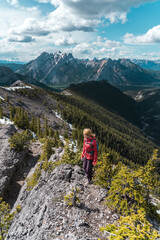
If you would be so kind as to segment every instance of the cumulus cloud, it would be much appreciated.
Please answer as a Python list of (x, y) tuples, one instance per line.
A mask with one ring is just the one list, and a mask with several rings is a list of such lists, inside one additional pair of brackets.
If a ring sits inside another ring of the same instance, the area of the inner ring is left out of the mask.
[(151, 44), (160, 43), (160, 25), (158, 25), (148, 30), (145, 34), (136, 36), (133, 34), (129, 33), (125, 34), (124, 38), (124, 42), (128, 44)]
[(127, 13), (131, 7), (135, 6), (136, 7), (146, 2), (151, 2), (155, 0), (121, 0), (123, 1), (115, 0), (60, 0), (49, 0), (56, 8), (49, 16), (48, 21), (49, 24), (53, 24), (52, 26), (57, 29), (60, 29), (64, 31), (73, 31), (77, 30), (86, 31), (93, 31), (94, 27), (95, 27), (101, 22), (101, 18), (109, 19), (110, 23), (114, 23), (119, 21), (123, 23), (127, 20)]
[(12, 36), (14, 37), (9, 37), (8, 40), (9, 42), (13, 42), (28, 43), (35, 42), (35, 39), (29, 36)]
[(121, 46), (120, 42), (114, 41), (112, 41), (106, 38), (103, 39), (99, 36), (96, 42), (93, 42), (93, 46), (94, 45), (101, 47), (111, 48), (116, 47), (120, 47)]
[(10, 34), (15, 35), (19, 35), (23, 34), (36, 36), (45, 36), (51, 33), (51, 31), (44, 26), (44, 23), (36, 22), (38, 21), (34, 18), (27, 18), (22, 25), (19, 26), (19, 28), (15, 27), (14, 28), (10, 28), (9, 33)]
[(8, 3), (13, 6), (19, 6), (19, 1), (17, 0), (7, 0)]
[(64, 36), (61, 38), (55, 40), (54, 43), (56, 46), (67, 46), (79, 44), (70, 36), (72, 35), (69, 36)]
[(98, 37), (97, 41), (88, 43), (82, 43), (76, 44), (78, 45), (74, 47), (73, 52), (76, 56), (81, 56), (85, 58), (89, 55), (90, 55), (90, 58), (95, 58), (93, 57), (98, 56), (98, 58), (111, 57), (116, 56), (121, 49), (122, 47), (120, 43), (115, 41), (111, 41), (111, 40), (105, 38), (103, 39), (99, 37)]

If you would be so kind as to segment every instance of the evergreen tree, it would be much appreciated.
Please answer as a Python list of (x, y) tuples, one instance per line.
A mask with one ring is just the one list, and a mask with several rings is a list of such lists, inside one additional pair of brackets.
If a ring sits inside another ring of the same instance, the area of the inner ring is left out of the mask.
[(49, 131), (49, 137), (53, 137), (54, 135), (54, 131), (50, 126)]
[(2, 200), (4, 199), (0, 198), (0, 240), (4, 240), (6, 236), (8, 231), (11, 224), (11, 222), (14, 217), (15, 213), (10, 213), (11, 210), (9, 205), (4, 201)]
[(44, 137), (47, 137), (49, 134), (48, 121), (47, 116), (45, 119), (44, 132)]
[(13, 107), (11, 103), (9, 107), (10, 115), (10, 120), (13, 121), (14, 120), (15, 112), (16, 112), (14, 107)]
[(16, 151), (20, 151), (24, 149), (27, 145), (28, 147), (29, 142), (32, 138), (32, 137), (31, 133), (27, 130), (24, 131), (15, 133), (14, 135), (10, 137), (9, 141), (10, 143), (10, 147), (16, 150)]
[(23, 108), (19, 107), (17, 108), (16, 109), (16, 113), (14, 117), (14, 123), (20, 128), (24, 129), (28, 129), (29, 127), (29, 120), (27, 110), (26, 112)]
[(110, 235), (111, 236), (106, 239), (113, 240), (128, 240), (154, 240), (159, 239), (160, 235), (157, 230), (154, 229), (151, 224), (147, 221), (145, 213), (142, 211), (138, 210), (137, 214), (133, 213), (131, 215), (124, 217), (121, 216), (120, 219), (116, 222), (112, 224), (110, 224), (104, 227), (102, 227), (99, 229), (103, 232), (104, 231)]
[(41, 129), (40, 118), (38, 116), (37, 121), (37, 125), (36, 130), (37, 128), (36, 134), (40, 139), (42, 135)]
[(4, 118), (3, 117), (3, 110), (1, 106), (0, 107), (0, 119)]

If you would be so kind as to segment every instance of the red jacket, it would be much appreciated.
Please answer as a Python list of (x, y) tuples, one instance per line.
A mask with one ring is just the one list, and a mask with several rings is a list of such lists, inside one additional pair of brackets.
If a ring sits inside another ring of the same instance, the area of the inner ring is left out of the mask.
[[(97, 145), (96, 138), (84, 138), (83, 146), (83, 150), (82, 153), (81, 158), (86, 157), (86, 159), (93, 160), (93, 165), (96, 165), (97, 161), (98, 152), (97, 149)], [(89, 143), (91, 142), (92, 139), (92, 147), (91, 145), (89, 146), (90, 145), (85, 143), (86, 140), (88, 144)], [(93, 155), (92, 155), (85, 150), (88, 150), (89, 152), (93, 151)], [(87, 149), (85, 148), (89, 148), (89, 150)]]

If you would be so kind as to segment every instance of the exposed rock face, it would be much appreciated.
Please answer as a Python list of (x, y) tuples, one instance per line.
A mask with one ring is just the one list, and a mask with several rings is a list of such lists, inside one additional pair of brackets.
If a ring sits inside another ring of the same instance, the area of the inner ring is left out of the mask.
[(0, 66), (0, 86), (9, 86), (13, 84), (18, 81), (19, 81), (20, 84), (20, 81), (25, 83), (24, 84), (26, 85), (26, 83), (30, 84), (46, 89), (53, 91), (57, 91), (57, 90), (50, 87), (44, 84), (39, 82), (40, 81), (37, 81), (31, 77), (27, 76), (25, 76), (18, 74), (14, 72), (9, 68), (4, 66)]
[(131, 61), (134, 63), (139, 65), (144, 68), (153, 70), (160, 71), (160, 60), (153, 61), (149, 60), (141, 59), (132, 59)]
[(9, 140), (10, 135), (14, 132), (16, 132), (14, 125), (1, 125), (0, 123), (0, 195), (1, 197), (4, 193), (13, 175), (17, 168), (23, 161), (26, 155), (26, 152), (24, 151), (18, 152), (20, 153), (13, 151), (15, 150), (10, 149), (8, 140)]
[(50, 85), (59, 84), (63, 84), (68, 85), (72, 83), (84, 82), (92, 80), (106, 80), (110, 83), (117, 87), (124, 86), (133, 85), (152, 84), (158, 81), (154, 75), (127, 59), (111, 60), (113, 59), (106, 59), (96, 60), (98, 59), (90, 60), (82, 60), (74, 58), (72, 54), (68, 54), (59, 52), (51, 54), (44, 52), (39, 57), (32, 61), (24, 65), (20, 69), (16, 71), (23, 75), (27, 75), (32, 77), (39, 81)]
[[(8, 233), (7, 240), (48, 240), (53, 239), (58, 240), (62, 239), (73, 240), (98, 239), (98, 237), (104, 238), (99, 231), (99, 227), (104, 225), (117, 219), (117, 215), (112, 215), (111, 213), (104, 204), (104, 198), (106, 194), (106, 190), (100, 188), (100, 187), (92, 185), (86, 185), (86, 178), (84, 175), (84, 171), (78, 166), (73, 167), (69, 165), (61, 165), (54, 170), (50, 175), (47, 173), (43, 173), (39, 182), (31, 191), (26, 191), (26, 185), (23, 186), (15, 205), (20, 204), (22, 208), (20, 213), (16, 217), (13, 222)], [(71, 189), (77, 186), (81, 191), (79, 198), (80, 198), (80, 205), (69, 207), (64, 200), (64, 196), (70, 193)], [(52, 160), (56, 157), (52, 156)]]

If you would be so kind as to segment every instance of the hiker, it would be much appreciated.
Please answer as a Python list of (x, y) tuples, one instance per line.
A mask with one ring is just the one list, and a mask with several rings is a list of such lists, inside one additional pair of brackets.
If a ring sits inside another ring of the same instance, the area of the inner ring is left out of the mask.
[(83, 130), (84, 140), (83, 145), (83, 149), (82, 153), (81, 158), (83, 161), (83, 168), (86, 174), (89, 183), (94, 183), (92, 182), (93, 170), (93, 165), (95, 166), (97, 162), (98, 151), (97, 148), (97, 142), (95, 136), (96, 135), (92, 133), (91, 129), (85, 129)]

